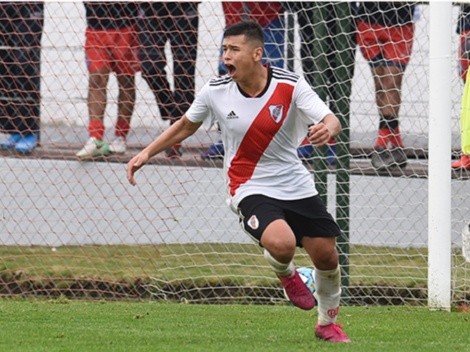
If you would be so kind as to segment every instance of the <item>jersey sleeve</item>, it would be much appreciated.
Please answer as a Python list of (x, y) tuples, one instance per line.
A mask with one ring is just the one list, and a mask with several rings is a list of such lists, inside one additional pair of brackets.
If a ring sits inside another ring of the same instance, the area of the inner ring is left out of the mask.
[(186, 113), (187, 118), (192, 122), (197, 123), (201, 122), (206, 123), (210, 125), (213, 123), (213, 116), (211, 108), (210, 99), (210, 88), (209, 83), (206, 83), (200, 91), (201, 92), (197, 93), (193, 102), (189, 108)]
[(300, 113), (300, 117), (302, 118), (307, 125), (315, 124), (323, 120), (325, 116), (332, 113), (332, 112), (326, 104), (310, 86), (302, 76), (297, 84), (294, 93), (294, 99), (297, 107)]

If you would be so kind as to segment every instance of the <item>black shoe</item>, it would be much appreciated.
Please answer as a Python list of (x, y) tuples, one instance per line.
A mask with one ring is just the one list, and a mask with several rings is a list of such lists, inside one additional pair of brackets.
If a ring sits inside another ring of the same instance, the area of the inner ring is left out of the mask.
[(403, 149), (399, 147), (395, 147), (390, 149), (379, 148), (375, 148), (371, 156), (371, 164), (377, 171), (396, 168), (402, 168), (406, 167), (407, 163), (407, 157)]
[(210, 146), (206, 151), (201, 154), (201, 158), (204, 160), (219, 159), (223, 159), (224, 157), (224, 146), (222, 141), (218, 141)]
[(182, 156), (181, 145), (182, 144), (177, 144), (169, 148), (165, 151), (168, 158), (178, 158)]

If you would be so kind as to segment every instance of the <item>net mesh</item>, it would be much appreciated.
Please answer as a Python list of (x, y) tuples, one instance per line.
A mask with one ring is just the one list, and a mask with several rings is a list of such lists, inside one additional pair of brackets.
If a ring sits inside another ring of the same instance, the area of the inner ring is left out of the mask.
[[(157, 136), (187, 107), (189, 97), (220, 71), (220, 48), (223, 29), (230, 20), (227, 11), (238, 12), (242, 18), (251, 18), (263, 23), (271, 50), (265, 61), (300, 72), (343, 121), (344, 133), (326, 147), (314, 151), (315, 158), (304, 163), (312, 171), (329, 210), (343, 227), (344, 236), (339, 239), (344, 271), (344, 300), (359, 304), (427, 304), (427, 169), (429, 65), (429, 6), (421, 3), (413, 14), (414, 31), (411, 56), (403, 75), (399, 108), (389, 100), (385, 105), (394, 106), (408, 163), (406, 167), (379, 170), (370, 163), (381, 123), (372, 68), (357, 45), (353, 3), (319, 2), (290, 3), (286, 8), (278, 2), (233, 4), (231, 9), (219, 2), (134, 4), (133, 15), (123, 19), (135, 31), (137, 58), (141, 64), (135, 76), (135, 99), (126, 152), (79, 162), (75, 155), (89, 139), (90, 96), (89, 90), (90, 58), (85, 55), (87, 17), (83, 2), (49, 2), (45, 3), (1, 3), (0, 68), (0, 125), (4, 139), (19, 129), (24, 133), (39, 132), (40, 144), (30, 153), (20, 153), (13, 144), (1, 150), (0, 295), (61, 296), (77, 298), (151, 298), (198, 302), (249, 302), (272, 303), (285, 301), (279, 283), (263, 259), (261, 248), (247, 237), (226, 204), (221, 159), (200, 157), (220, 136), (217, 126), (205, 126), (183, 143), (181, 158), (167, 158), (164, 152), (137, 174), (138, 187), (129, 187), (125, 175), (125, 162)], [(467, 224), (470, 205), (466, 190), (468, 171), (453, 171), (452, 190), (452, 302), (469, 301), (470, 268), (461, 255), (461, 229)], [(452, 121), (453, 157), (460, 156), (459, 108), (463, 85), (459, 70), (459, 35), (454, 32), (451, 39), (455, 61), (452, 79), (452, 116), (442, 116)], [(120, 106), (120, 83), (114, 65), (104, 88), (106, 105), (103, 109), (104, 140), (110, 142), (115, 138), (115, 127)], [(298, 250), (295, 260), (298, 266), (310, 265), (304, 251)], [(456, 24), (461, 7), (453, 6), (453, 19)]]

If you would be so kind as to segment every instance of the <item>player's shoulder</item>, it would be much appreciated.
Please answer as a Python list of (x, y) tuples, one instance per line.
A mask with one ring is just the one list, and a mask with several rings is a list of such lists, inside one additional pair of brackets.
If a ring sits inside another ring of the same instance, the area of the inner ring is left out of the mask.
[(229, 85), (232, 81), (233, 82), (232, 78), (228, 75), (223, 75), (225, 76), (214, 77), (211, 79), (210, 79), (208, 83), (209, 87), (221, 87)]
[(296, 73), (293, 72), (282, 68), (276, 67), (272, 67), (272, 77), (277, 80), (280, 80), (290, 82), (294, 84), (298, 83), (301, 77), (301, 76)]

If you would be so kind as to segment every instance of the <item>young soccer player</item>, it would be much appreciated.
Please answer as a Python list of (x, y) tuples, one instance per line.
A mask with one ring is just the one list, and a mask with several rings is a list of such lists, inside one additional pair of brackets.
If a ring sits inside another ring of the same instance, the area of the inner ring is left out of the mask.
[[(284, 16), (284, 8), (283, 3), (279, 2), (255, 1), (222, 1), (222, 7), (224, 14), (225, 26), (227, 27), (236, 23), (242, 20), (250, 20), (258, 22), (263, 29), (264, 41), (264, 62), (274, 66), (283, 68), (285, 63), (285, 56), (284, 49), (286, 32)], [(223, 141), (219, 140), (211, 145), (201, 155), (202, 160), (217, 159), (223, 159), (224, 153)], [(222, 54), (218, 63), (218, 70), (219, 76), (225, 75), (227, 71), (223, 63)], [(306, 153), (306, 157), (311, 157), (313, 153), (313, 148), (309, 144), (310, 151)], [(306, 147), (300, 150), (305, 151)]]
[(303, 247), (311, 258), (315, 267), (316, 297), (318, 304), (318, 322), (315, 329), (316, 336), (323, 340), (334, 342), (349, 342), (350, 340), (336, 321), (339, 309), (341, 290), (336, 238), (340, 233), (340, 229), (321, 201), (316, 190), (313, 178), (297, 156), (296, 149), (308, 129), (310, 143), (316, 146), (322, 146), (341, 131), (340, 122), (301, 76), (283, 69), (271, 67), (262, 64), (264, 42), (262, 28), (255, 22), (247, 21), (234, 24), (225, 30), (223, 38), (223, 61), (228, 70), (228, 75), (210, 80), (202, 89), (187, 112), (148, 146), (130, 160), (127, 166), (127, 177), (132, 186), (136, 184), (134, 174), (156, 154), (192, 135), (207, 118), (221, 125), (223, 142), (226, 147), (224, 165), (232, 208), (237, 212), (244, 230), (263, 247), (266, 259), (279, 278), (289, 298), (295, 306), (305, 310), (313, 309), (315, 302), (311, 293), (299, 276), (293, 263), (296, 246)]

